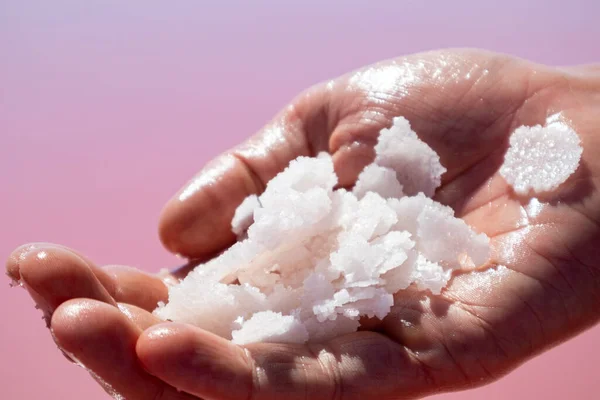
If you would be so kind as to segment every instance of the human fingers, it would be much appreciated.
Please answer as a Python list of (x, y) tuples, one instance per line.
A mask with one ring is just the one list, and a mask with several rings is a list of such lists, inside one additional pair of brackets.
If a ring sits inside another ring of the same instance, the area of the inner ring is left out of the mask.
[(130, 304), (122, 303), (118, 303), (118, 307), (121, 312), (132, 322), (139, 328), (143, 330), (147, 329), (152, 326), (164, 322), (150, 312), (146, 310), (136, 306)]
[(117, 308), (96, 300), (84, 299), (72, 299), (62, 304), (55, 312), (52, 318), (51, 327), (55, 341), (60, 348), (81, 366), (85, 368), (109, 394), (115, 398), (148, 400), (189, 400), (197, 398), (179, 391), (145, 372), (139, 363), (135, 350), (136, 342), (142, 330)]
[(114, 305), (116, 301), (135, 305), (147, 310), (153, 310), (159, 301), (165, 301), (168, 296), (167, 286), (160, 277), (129, 267), (115, 265), (99, 267), (79, 253), (64, 246), (47, 243), (34, 243), (21, 246), (12, 252), (6, 264), (7, 275), (14, 281), (23, 283), (48, 316), (61, 303), (71, 298), (92, 298)]
[(174, 386), (201, 397), (229, 400), (249, 399), (266, 400), (285, 398), (294, 399), (405, 399), (423, 395), (433, 390), (428, 373), (420, 363), (402, 346), (381, 335), (371, 332), (360, 332), (342, 337), (323, 345), (256, 344), (243, 347), (205, 331), (188, 325), (169, 323), (154, 326), (143, 333), (137, 344), (137, 355), (147, 371)]
[(47, 322), (55, 310), (65, 301), (75, 298), (87, 298), (101, 301), (116, 307), (116, 303), (104, 286), (100, 282), (86, 261), (74, 253), (62, 247), (47, 244), (38, 246), (19, 257), (18, 272), (20, 281), (43, 312)]

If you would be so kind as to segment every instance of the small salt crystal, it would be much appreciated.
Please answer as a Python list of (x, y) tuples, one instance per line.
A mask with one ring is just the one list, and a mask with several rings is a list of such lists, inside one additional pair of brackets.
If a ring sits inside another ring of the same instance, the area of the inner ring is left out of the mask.
[(551, 191), (555, 189), (567, 180), (570, 175), (574, 173), (578, 166), (583, 149), (580, 145), (580, 140), (576, 132), (564, 123), (554, 121), (546, 126), (537, 125), (532, 127), (522, 126), (516, 129), (512, 134), (509, 141), (510, 146), (505, 156), (504, 162), (500, 169), (500, 173), (513, 188), (515, 192), (521, 195), (527, 195), (532, 191), (537, 193)]
[(237, 236), (242, 236), (243, 234), (253, 222), (253, 216), (254, 212), (260, 205), (257, 195), (250, 195), (244, 200), (236, 210), (234, 216), (232, 220), (232, 230)]

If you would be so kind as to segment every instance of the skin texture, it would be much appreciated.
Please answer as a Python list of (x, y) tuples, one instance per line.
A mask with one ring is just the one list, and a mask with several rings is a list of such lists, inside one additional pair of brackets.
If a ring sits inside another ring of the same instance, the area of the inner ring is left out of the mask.
[[(595, 324), (600, 316), (600, 260), (599, 245), (600, 195), (598, 188), (600, 137), (600, 68), (595, 66), (555, 69), (502, 55), (469, 50), (453, 50), (407, 56), (368, 67), (304, 91), (256, 136), (210, 163), (164, 207), (159, 229), (161, 238), (167, 249), (195, 260), (207, 259), (235, 241), (229, 225), (236, 206), (249, 194), (262, 192), (267, 181), (298, 156), (330, 151), (342, 186), (351, 186), (361, 169), (373, 159), (378, 130), (390, 125), (393, 116), (405, 115), (418, 135), (439, 153), (447, 170), (435, 199), (450, 206), (475, 229), (492, 237), (493, 256), (488, 269), (456, 275), (439, 297), (414, 291), (398, 293), (391, 313), (382, 321), (365, 321), (361, 331), (322, 344), (300, 345), (258, 344), (241, 347), (194, 327), (173, 323), (161, 323), (149, 313), (159, 301), (168, 299), (164, 278), (123, 267), (99, 267), (72, 250), (49, 244), (26, 245), (14, 251), (6, 265), (9, 276), (24, 285), (45, 315), (54, 338), (67, 357), (85, 365), (108, 392), (129, 399), (167, 400), (204, 398), (221, 400), (319, 399), (410, 399), (437, 392), (466, 389), (492, 382), (530, 358)], [(517, 197), (498, 174), (510, 133), (518, 126), (542, 124), (556, 112), (579, 133), (584, 150), (580, 167), (558, 190), (533, 199)], [(195, 262), (173, 273), (183, 277)]]

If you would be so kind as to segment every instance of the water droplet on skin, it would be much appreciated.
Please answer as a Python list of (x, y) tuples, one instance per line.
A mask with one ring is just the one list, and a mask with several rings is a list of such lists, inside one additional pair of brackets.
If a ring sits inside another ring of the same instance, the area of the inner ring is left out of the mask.
[(153, 329), (147, 336), (151, 339), (169, 337), (173, 333), (170, 327), (159, 327), (161, 328)]
[(507, 234), (502, 237), (502, 240), (499, 240), (494, 247), (493, 251), (497, 254), (495, 258), (503, 261), (504, 263), (511, 264), (516, 262), (520, 251), (520, 247), (524, 240), (524, 238), (531, 230), (531, 226), (527, 226), (522, 229)]
[(402, 319), (400, 321), (403, 326), (408, 328), (413, 326), (414, 325), (410, 322), (406, 320)]

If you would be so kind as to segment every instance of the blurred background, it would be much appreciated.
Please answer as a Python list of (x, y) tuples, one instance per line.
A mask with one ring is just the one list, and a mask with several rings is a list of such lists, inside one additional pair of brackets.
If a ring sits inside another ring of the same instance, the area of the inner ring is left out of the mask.
[[(5, 259), (18, 244), (34, 241), (58, 242), (76, 249), (100, 264), (119, 263), (154, 271), (180, 263), (160, 246), (156, 228), (159, 211), (168, 198), (209, 159), (253, 133), (302, 89), (369, 63), (409, 53), (445, 47), (476, 47), (518, 55), (538, 62), (559, 65), (600, 62), (599, 3), (595, 0), (544, 0), (488, 2), (475, 0), (333, 1), (170, 1), (64, 0), (44, 1), (0, 0), (0, 256)], [(9, 289), (7, 278), (0, 282), (1, 313), (4, 321), (0, 330), (0, 399), (104, 399), (108, 397), (82, 369), (66, 362), (53, 343), (34, 304), (22, 289)], [(596, 328), (529, 362), (497, 383), (476, 390), (434, 397), (439, 400), (464, 399), (596, 399), (600, 388), (598, 376), (600, 328)]]

